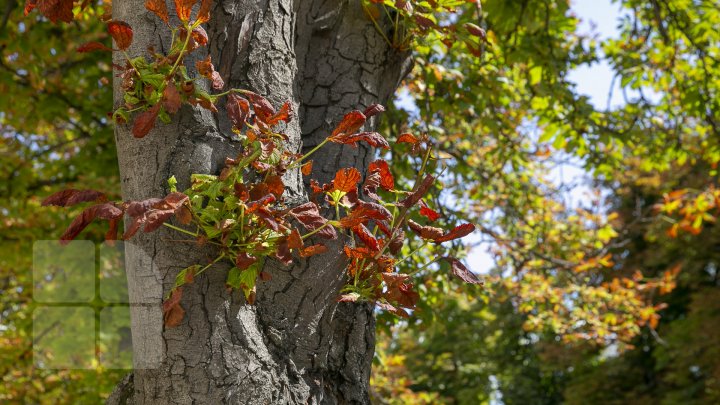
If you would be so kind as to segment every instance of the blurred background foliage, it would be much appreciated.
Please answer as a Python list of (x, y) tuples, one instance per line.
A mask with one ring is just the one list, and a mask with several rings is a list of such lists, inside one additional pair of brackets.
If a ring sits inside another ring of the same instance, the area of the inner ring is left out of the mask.
[[(454, 247), (484, 279), (485, 286), (466, 286), (447, 277), (449, 269), (433, 261), (438, 253), (430, 246), (407, 246), (423, 252), (416, 261), (406, 261), (423, 298), (410, 319), (402, 320), (380, 313), (372, 392), (376, 403), (399, 404), (555, 404), (710, 404), (720, 402), (720, 295), (718, 270), (720, 235), (714, 223), (720, 206), (717, 166), (720, 155), (720, 3), (716, 0), (601, 0), (621, 9), (615, 37), (600, 39), (594, 32), (585, 32), (569, 0), (486, 0), (481, 3), (461, 0), (363, 0), (369, 19), (390, 19), (387, 39), (398, 47), (412, 49), (417, 63), (382, 122), (381, 132), (392, 139), (405, 132), (428, 135), (438, 147), (435, 165), (443, 181), (426, 203), (443, 214), (442, 223), (474, 222), (480, 228), (470, 245)], [(0, 293), (0, 403), (99, 403), (126, 371), (99, 367), (89, 370), (44, 370), (32, 357), (32, 288), (32, 242), (57, 237), (75, 212), (39, 208), (40, 199), (64, 187), (93, 188), (120, 196), (112, 127), (106, 118), (112, 102), (111, 61), (102, 53), (77, 54), (79, 43), (95, 40), (111, 45), (97, 17), (110, 5), (106, 0), (77, 13), (72, 25), (54, 25), (35, 14), (24, 18), (21, 1), (5, 0), (0, 5)], [(579, 91), (571, 72), (600, 62), (610, 65), (614, 77), (606, 105), (599, 105)], [(392, 151), (393, 172), (400, 183), (413, 179), (419, 163), (403, 149)], [(93, 229), (85, 237), (102, 241), (102, 231)], [(581, 173), (566, 180), (561, 173)]]

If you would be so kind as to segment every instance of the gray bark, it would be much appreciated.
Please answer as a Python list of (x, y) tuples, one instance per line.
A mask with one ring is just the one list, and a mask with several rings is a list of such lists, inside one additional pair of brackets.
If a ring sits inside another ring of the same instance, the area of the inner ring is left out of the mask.
[[(375, 339), (373, 308), (367, 304), (338, 304), (335, 297), (346, 280), (342, 238), (329, 244), (329, 253), (307, 260), (296, 260), (289, 268), (270, 260), (265, 268), (274, 278), (258, 285), (256, 305), (248, 305), (240, 292), (228, 293), (224, 286), (227, 269), (213, 268), (185, 287), (182, 304), (187, 316), (177, 328), (163, 329), (161, 302), (172, 286), (177, 271), (189, 265), (209, 261), (214, 252), (169, 240), (177, 237), (162, 229), (152, 234), (139, 234), (126, 243), (126, 266), (130, 291), (135, 372), (121, 382), (108, 401), (112, 404), (319, 403), (369, 403), (368, 384)], [(363, 14), (359, 1), (281, 0), (216, 0), (208, 30), (213, 61), (229, 87), (249, 89), (267, 97), (276, 105), (291, 99), (299, 114), (286, 128), (292, 150), (311, 147), (323, 139), (346, 112), (377, 102), (385, 103), (409, 68), (407, 56), (390, 48)], [(187, 186), (190, 173), (218, 173), (225, 157), (238, 154), (222, 106), (218, 115), (185, 106), (169, 125), (160, 124), (143, 139), (133, 139), (129, 127), (117, 126), (116, 133), (124, 200), (136, 200), (165, 195), (167, 178), (175, 174), (181, 189)], [(136, 33), (130, 55), (141, 55), (151, 43), (158, 49), (167, 49), (170, 40), (161, 21), (144, 9), (144, 0), (125, 0), (113, 2), (113, 18), (129, 22)], [(353, 166), (363, 170), (373, 154), (368, 148), (331, 147), (316, 155), (312, 177), (327, 183), (339, 168)], [(305, 198), (301, 176), (296, 171), (285, 176), (286, 200), (296, 204)], [(119, 83), (115, 83), (115, 104), (120, 105)], [(373, 119), (365, 130), (375, 128)]]

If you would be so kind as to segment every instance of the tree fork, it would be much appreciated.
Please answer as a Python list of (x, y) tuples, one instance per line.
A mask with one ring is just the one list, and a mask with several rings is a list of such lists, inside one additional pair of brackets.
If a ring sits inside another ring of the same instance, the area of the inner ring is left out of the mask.
[[(211, 248), (193, 248), (172, 243), (165, 229), (151, 234), (139, 234), (126, 244), (126, 265), (130, 293), (135, 371), (121, 382), (107, 402), (111, 404), (262, 403), (369, 403), (368, 384), (374, 345), (375, 323), (371, 304), (336, 303), (338, 292), (346, 280), (342, 238), (329, 245), (329, 253), (293, 263), (289, 268), (269, 260), (264, 268), (274, 279), (258, 284), (256, 304), (248, 305), (240, 293), (226, 293), (224, 270), (213, 269), (186, 286), (182, 304), (188, 313), (180, 326), (164, 330), (161, 305), (180, 269), (215, 256)], [(275, 0), (256, 2), (246, 1), (216, 1), (208, 27), (211, 56), (227, 86), (253, 90), (277, 105), (289, 99), (299, 114), (285, 129), (291, 149), (312, 148), (348, 110), (386, 102), (409, 69), (409, 55), (391, 50), (355, 0), (334, 2)], [(116, 135), (124, 200), (138, 200), (165, 195), (167, 178), (174, 174), (184, 189), (191, 173), (218, 173), (226, 157), (238, 154), (238, 145), (232, 140), (230, 125), (223, 113), (215, 116), (204, 110), (184, 107), (169, 125), (158, 125), (150, 136), (135, 140), (127, 126), (117, 126)], [(136, 35), (129, 54), (142, 55), (149, 46), (166, 50), (171, 40), (158, 19), (145, 10), (143, 0), (113, 2), (113, 18), (130, 23)], [(357, 149), (337, 145), (315, 154), (313, 178), (325, 183), (338, 168), (354, 166), (363, 172), (373, 152), (363, 146)], [(293, 170), (284, 177), (288, 202), (301, 203), (305, 197), (299, 170)], [(123, 102), (118, 78), (114, 82), (115, 105)], [(371, 119), (365, 129), (373, 130), (377, 122)]]

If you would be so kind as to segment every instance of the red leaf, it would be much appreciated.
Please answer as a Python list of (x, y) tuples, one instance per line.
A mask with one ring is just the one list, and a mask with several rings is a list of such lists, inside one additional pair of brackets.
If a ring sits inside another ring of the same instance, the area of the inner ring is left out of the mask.
[(431, 175), (427, 175), (423, 180), (419, 186), (407, 197), (399, 203), (402, 206), (409, 208), (415, 205), (428, 191), (431, 187), (435, 179), (435, 177)]
[(368, 106), (363, 113), (367, 119), (373, 116), (383, 112), (386, 111), (385, 107), (379, 104), (373, 104), (369, 106)]
[(258, 210), (262, 207), (264, 207), (276, 201), (275, 195), (269, 194), (257, 200), (252, 201), (247, 204), (246, 213), (252, 213)]
[(88, 42), (81, 45), (77, 48), (77, 52), (82, 53), (97, 51), (112, 51), (112, 49), (101, 43), (97, 42)]
[(172, 291), (171, 295), (163, 304), (163, 311), (164, 323), (166, 327), (176, 327), (182, 322), (185, 312), (180, 303), (182, 296), (183, 288), (177, 288)]
[(105, 194), (94, 190), (85, 190), (67, 189), (55, 193), (43, 200), (42, 206), (47, 206), (52, 205), (64, 207), (72, 206), (80, 203), (100, 200), (105, 201), (106, 197)]
[(363, 132), (349, 135), (343, 134), (336, 136), (331, 137), (328, 139), (332, 142), (351, 145), (351, 146), (356, 147), (357, 142), (364, 141), (374, 147), (378, 147), (386, 149), (389, 149), (389, 144), (382, 135), (376, 132)]
[(108, 31), (114, 40), (120, 50), (125, 50), (129, 48), (132, 42), (133, 38), (133, 31), (129, 24), (125, 22), (121, 21), (109, 21), (108, 24)]
[(245, 252), (241, 252), (236, 256), (235, 263), (237, 268), (241, 270), (245, 270), (257, 261), (256, 257), (252, 256)]
[[(308, 202), (292, 209), (288, 213), (298, 221), (304, 225), (308, 230), (313, 231), (325, 225), (328, 220), (320, 215), (317, 205), (312, 202)], [(317, 234), (327, 239), (333, 239), (337, 238), (336, 231), (332, 225), (327, 225)]]
[(210, 20), (210, 9), (212, 5), (212, 0), (201, 0), (201, 4), (196, 21), (200, 23), (205, 23)]
[(179, 92), (177, 88), (173, 82), (168, 82), (163, 92), (162, 100), (162, 104), (164, 108), (168, 113), (175, 114), (179, 109), (181, 105), (181, 97)]
[[(345, 115), (342, 120), (334, 130), (331, 135), (330, 138), (334, 138), (352, 134), (358, 131), (364, 124), (366, 120), (366, 116), (361, 112), (357, 110), (353, 110)], [(335, 141), (331, 139), (334, 143)]]
[(276, 219), (270, 211), (267, 208), (263, 207), (255, 212), (255, 215), (261, 219), (269, 228), (276, 232), (280, 230), (279, 224)]
[(169, 17), (168, 10), (166, 4), (166, 0), (147, 0), (145, 3), (145, 8), (150, 11), (154, 13), (167, 24), (169, 23)]
[(465, 22), (464, 27), (470, 34), (475, 36), (478, 37), (483, 40), (486, 38), (486, 34), (485, 30), (474, 24), (470, 23), (466, 23)]
[(361, 175), (357, 169), (353, 168), (343, 168), (345, 169), (338, 170), (333, 181), (333, 189), (345, 192), (349, 192), (353, 191), (357, 189), (357, 185), (361, 178)]
[(275, 255), (285, 266), (292, 264), (292, 254), (291, 254), (287, 238), (284, 238), (279, 241)]
[(438, 219), (441, 215), (437, 212), (427, 206), (423, 200), (420, 200), (420, 209), (419, 214), (427, 218), (430, 222), (433, 222)]
[(476, 284), (484, 284), (476, 275), (471, 272), (457, 259), (453, 257), (443, 257), (442, 259), (450, 263), (453, 274), (458, 277), (462, 280), (467, 283)]
[(109, 229), (106, 233), (105, 238), (106, 241), (113, 241), (117, 240), (117, 237), (119, 225), (119, 218), (117, 219), (113, 219), (109, 220)]
[(174, 0), (177, 14), (180, 20), (184, 22), (188, 22), (191, 14), (192, 8), (198, 0)]
[(394, 188), (394, 177), (390, 171), (389, 166), (387, 162), (383, 160), (377, 160), (370, 163), (367, 170), (371, 173), (378, 173), (380, 176), (380, 186), (384, 189), (389, 191)]
[(357, 235), (364, 245), (371, 249), (375, 251), (379, 251), (380, 247), (378, 241), (367, 228), (364, 224), (359, 224), (351, 230)]
[(132, 131), (134, 137), (138, 138), (142, 138), (146, 136), (153, 128), (155, 124), (159, 111), (160, 107), (160, 102), (149, 109), (136, 116)]
[(233, 130), (239, 131), (243, 128), (249, 112), (250, 104), (247, 100), (232, 93), (228, 97), (226, 104), (226, 108), (228, 116), (233, 126)]

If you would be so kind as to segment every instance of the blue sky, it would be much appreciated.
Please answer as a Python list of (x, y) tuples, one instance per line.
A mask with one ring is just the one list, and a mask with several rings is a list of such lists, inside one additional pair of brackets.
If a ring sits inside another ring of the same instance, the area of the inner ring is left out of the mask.
[[(620, 5), (612, 0), (571, 0), (571, 10), (581, 19), (580, 32), (596, 34), (600, 43), (605, 39), (618, 36), (619, 19), (622, 15)], [(612, 69), (606, 61), (602, 62), (576, 69), (570, 74), (569, 79), (577, 85), (577, 92), (588, 96), (593, 104), (603, 110), (608, 104), (609, 92), (613, 77)], [(477, 273), (487, 273), (494, 265), (492, 257), (487, 251), (490, 245), (482, 245), (475, 248), (469, 253), (467, 261), (471, 270)], [(562, 165), (551, 172), (551, 178), (557, 183), (578, 183), (588, 174), (581, 169), (574, 166)], [(590, 189), (585, 186), (577, 186), (569, 193), (567, 201), (570, 205), (585, 198)], [(623, 104), (618, 80), (615, 87), (610, 105), (615, 107)]]

